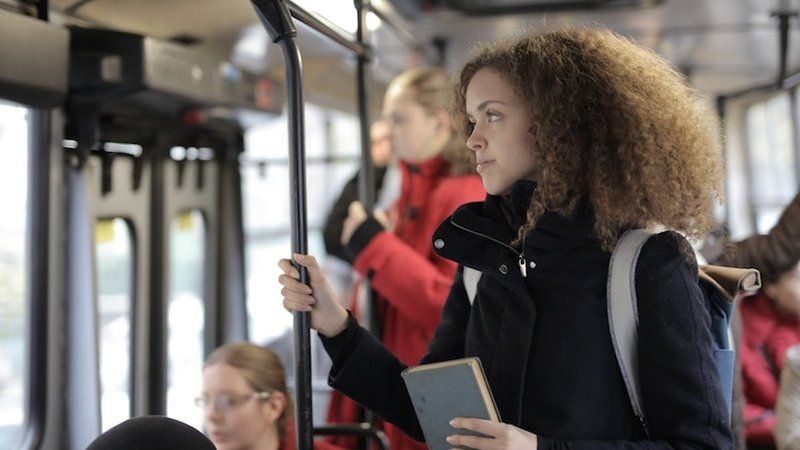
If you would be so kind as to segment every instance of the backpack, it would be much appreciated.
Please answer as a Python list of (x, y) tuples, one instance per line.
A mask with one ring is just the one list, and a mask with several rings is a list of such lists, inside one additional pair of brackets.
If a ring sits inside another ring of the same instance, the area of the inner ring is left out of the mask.
[[(638, 371), (637, 347), (638, 343), (638, 317), (635, 287), (635, 270), (639, 254), (645, 243), (655, 232), (642, 229), (628, 230), (622, 235), (612, 253), (610, 262), (607, 287), (608, 319), (612, 343), (633, 411), (649, 435), (645, 414), (642, 407)], [(757, 270), (731, 268), (716, 266), (701, 266), (699, 276), (707, 284), (703, 287), (704, 305), (711, 318), (711, 334), (713, 355), (729, 417), (732, 409), (735, 352), (732, 348), (729, 327), (734, 308), (734, 299), (739, 292), (751, 292), (760, 288), (760, 277)], [(471, 305), (476, 297), (478, 283), (482, 275), (480, 271), (464, 266), (462, 275), (464, 286)]]

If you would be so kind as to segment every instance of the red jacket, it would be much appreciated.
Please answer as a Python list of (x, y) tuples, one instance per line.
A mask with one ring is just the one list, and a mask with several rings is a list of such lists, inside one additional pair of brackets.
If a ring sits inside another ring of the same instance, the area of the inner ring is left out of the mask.
[[(287, 420), (285, 427), (283, 439), (280, 446), (280, 450), (297, 450), (296, 437), (296, 428), (293, 420)], [(316, 439), (313, 443), (313, 450), (344, 450), (342, 448), (320, 439)]]
[(743, 299), (739, 306), (742, 325), (742, 332), (739, 350), (739, 355), (742, 373), (742, 385), (746, 402), (744, 413), (745, 431), (748, 445), (774, 445), (773, 431), (775, 426), (774, 409), (778, 398), (780, 373), (784, 364), (786, 352), (790, 347), (800, 342), (800, 323), (796, 318), (783, 316), (777, 312), (771, 300), (763, 293)]
[[(443, 306), (450, 289), (457, 265), (453, 262), (442, 258), (433, 251), (431, 240), (435, 229), (462, 204), (482, 200), (486, 194), (478, 175), (451, 175), (447, 162), (440, 156), (416, 166), (401, 164), (403, 178), (400, 196), (392, 214), (396, 219), (393, 232), (381, 231), (374, 235), (355, 257), (354, 269), (364, 276), (369, 276), (376, 295), (376, 305), (381, 323), (382, 343), (405, 364), (416, 365), (424, 354), (438, 324)], [(338, 393), (334, 393), (329, 411), (328, 422), (345, 423), (358, 421), (358, 406), (351, 400)], [(393, 450), (426, 450), (426, 446), (413, 440), (390, 424), (382, 424)], [(337, 444), (349, 446), (352, 442), (336, 440)]]

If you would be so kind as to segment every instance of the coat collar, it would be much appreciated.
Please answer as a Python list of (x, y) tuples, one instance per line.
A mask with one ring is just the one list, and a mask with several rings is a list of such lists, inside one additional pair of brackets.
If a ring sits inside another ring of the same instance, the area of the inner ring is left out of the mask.
[(450, 168), (450, 164), (445, 160), (443, 156), (439, 155), (420, 163), (411, 163), (401, 160), (400, 163), (401, 167), (409, 174), (420, 174), (424, 177), (429, 178), (434, 178), (447, 174)]
[[(558, 254), (578, 246), (596, 243), (597, 239), (594, 229), (594, 215), (592, 209), (586, 204), (580, 206), (568, 218), (555, 211), (546, 211), (524, 238), (524, 246), (511, 244), (517, 237), (517, 229), (526, 222), (530, 201), (537, 187), (535, 182), (523, 180), (516, 182), (507, 196), (487, 195), (485, 201), (465, 204), (457, 209), (436, 231), (433, 238), (434, 247), (439, 255), (463, 265), (481, 270), (481, 261), (485, 261), (488, 255), (482, 252), (473, 252), (476, 245), (484, 248), (493, 247), (500, 247), (516, 257), (523, 253), (528, 256), (537, 256)], [(453, 243), (442, 248), (435, 245), (437, 239)]]

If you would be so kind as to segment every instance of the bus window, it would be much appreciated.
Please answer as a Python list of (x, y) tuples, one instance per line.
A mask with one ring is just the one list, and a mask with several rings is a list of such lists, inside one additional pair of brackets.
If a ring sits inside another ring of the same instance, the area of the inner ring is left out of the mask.
[[(291, 253), (288, 146), (285, 116), (249, 128), (245, 136), (246, 148), (242, 170), (242, 183), (247, 291), (247, 306), (249, 319), (250, 341), (261, 344), (266, 344), (285, 334), (292, 326), (292, 318), (282, 307), (279, 294), (280, 287), (276, 280), (279, 274), (275, 261)], [(324, 249), (321, 233), (327, 212), (343, 186), (355, 173), (360, 152), (358, 133), (358, 122), (356, 116), (330, 111), (317, 105), (307, 104), (305, 113), (307, 168), (307, 186), (307, 211), (309, 252), (324, 259)], [(286, 211), (286, 214), (265, 214), (264, 211)], [(259, 167), (258, 161), (268, 161), (267, 166)], [(323, 160), (328, 157), (338, 158), (330, 163)]]
[[(287, 369), (289, 389), (293, 390), (292, 337), (291, 332), (293, 317), (282, 307), (276, 260), (290, 256), (291, 247), (288, 143), (282, 140), (286, 134), (286, 118), (279, 118), (248, 129), (246, 136), (246, 149), (241, 170), (245, 242), (246, 282), (249, 340), (260, 345), (269, 345), (282, 359)], [(351, 288), (352, 274), (349, 266), (332, 258), (326, 258), (322, 235), (325, 218), (346, 182), (354, 176), (358, 168), (360, 151), (359, 122), (354, 115), (307, 105), (306, 113), (307, 189), (307, 216), (309, 253), (317, 255), (336, 292), (346, 292)], [(320, 346), (312, 344), (314, 398), (314, 423), (324, 423), (330, 390), (326, 384), (330, 360)], [(285, 211), (287, 214), (267, 214), (263, 211)], [(284, 145), (278, 152), (276, 145)]]
[(26, 109), (0, 101), (0, 212), (0, 298), (0, 448), (13, 448), (22, 435), (24, 408), (26, 344), (25, 335), (25, 236), (26, 232), (28, 129)]
[[(331, 129), (330, 142), (331, 155), (338, 159), (330, 167), (330, 185), (339, 187), (343, 186), (352, 178), (359, 168), (360, 152), (360, 125), (357, 117), (353, 115), (334, 111), (330, 116)], [(326, 205), (332, 205), (339, 196), (341, 189), (327, 189)]]
[(199, 211), (194, 210), (181, 213), (171, 222), (169, 238), (169, 266), (168, 335), (168, 370), (167, 415), (191, 425), (199, 429), (202, 424), (202, 412), (195, 407), (193, 400), (201, 390), (201, 370), (203, 362), (204, 299), (205, 251), (206, 233), (204, 219)]
[(793, 142), (790, 99), (789, 94), (784, 92), (765, 101), (750, 106), (746, 112), (749, 157), (751, 178), (750, 194), (752, 210), (757, 233), (766, 233), (776, 222), (780, 214), (796, 192), (798, 184), (795, 171), (795, 152)]
[(97, 310), (99, 329), (99, 347), (101, 394), (101, 429), (105, 431), (130, 417), (131, 372), (130, 368), (131, 354), (131, 330), (133, 303), (132, 282), (134, 264), (132, 236), (128, 223), (124, 219), (117, 218), (109, 220), (99, 220), (95, 227), (97, 282)]

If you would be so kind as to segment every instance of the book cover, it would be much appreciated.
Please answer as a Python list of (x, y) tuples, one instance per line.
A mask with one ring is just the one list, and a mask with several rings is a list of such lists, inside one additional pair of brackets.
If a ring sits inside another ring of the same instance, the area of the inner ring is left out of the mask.
[(485, 419), (500, 422), (500, 417), (486, 379), (479, 359), (473, 357), (424, 365), (406, 369), (402, 375), (414, 407), (429, 450), (448, 450), (454, 446), (446, 442), (446, 437), (453, 434), (479, 434), (465, 430), (456, 430), (449, 425), (449, 421), (457, 417)]

